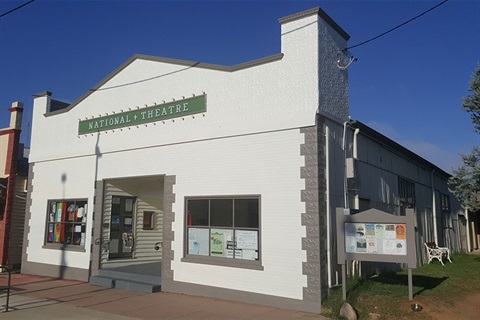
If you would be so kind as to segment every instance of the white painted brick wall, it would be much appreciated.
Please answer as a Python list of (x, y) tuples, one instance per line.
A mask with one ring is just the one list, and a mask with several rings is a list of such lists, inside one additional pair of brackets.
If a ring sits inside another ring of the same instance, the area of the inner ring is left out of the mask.
[[(306, 286), (306, 277), (302, 275), (302, 264), (305, 260), (305, 253), (301, 248), (301, 238), (305, 236), (305, 228), (301, 226), (300, 214), (305, 211), (304, 203), (300, 202), (300, 190), (305, 188), (304, 180), (300, 178), (300, 167), (304, 165), (304, 158), (300, 154), (300, 146), (304, 141), (304, 137), (298, 129), (244, 136), (225, 139), (217, 139), (185, 144), (101, 154), (98, 160), (98, 179), (164, 174), (177, 176), (174, 191), (176, 198), (173, 208), (176, 216), (173, 225), (176, 240), (171, 244), (175, 254), (172, 264), (175, 280), (187, 282), (301, 299), (303, 286)], [(184, 242), (184, 197), (207, 195), (240, 195), (245, 194), (261, 194), (261, 252), (264, 271), (202, 265), (182, 262)], [(92, 205), (95, 157), (83, 157), (35, 164), (34, 195), (30, 225), (28, 261), (54, 264), (58, 263), (80, 268), (88, 268), (89, 246), (91, 238), (87, 233), (87, 253), (43, 249), (47, 199), (64, 198), (88, 198), (90, 209)], [(87, 230), (91, 229), (92, 221), (89, 214)], [(60, 183), (63, 172), (67, 178), (64, 184)]]
[[(30, 230), (28, 237), (27, 257), (28, 261), (67, 266), (85, 269), (89, 267), (91, 236), (90, 232), (92, 224), (93, 196), (94, 167), (95, 159), (92, 157), (81, 157), (83, 158), (69, 159), (38, 163), (34, 165), (34, 177), (32, 181), (33, 193), (32, 191), (31, 216), (29, 223)], [(88, 199), (88, 208), (87, 217), (88, 221), (85, 247), (88, 252), (78, 252), (65, 250), (47, 249), (42, 248), (45, 243), (45, 233), (47, 214), (47, 205), (48, 200), (59, 199)], [(65, 175), (65, 183), (62, 183), (62, 175)]]

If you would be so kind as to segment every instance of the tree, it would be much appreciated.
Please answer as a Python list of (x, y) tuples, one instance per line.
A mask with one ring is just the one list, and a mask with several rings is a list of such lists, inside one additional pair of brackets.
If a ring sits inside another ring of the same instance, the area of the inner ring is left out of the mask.
[[(453, 192), (454, 194), (464, 207), (472, 211), (476, 211), (480, 210), (480, 148), (476, 145), (470, 154), (465, 155), (461, 155), (463, 163), (464, 164), (457, 169), (453, 170), (453, 174), (448, 183), (453, 187)], [(462, 109), (470, 113), (475, 131), (480, 134), (480, 65), (479, 65), (470, 83), (469, 90), (469, 95), (463, 99)]]
[(476, 73), (474, 74), (470, 83), (469, 91), (472, 93), (463, 99), (463, 104), (462, 109), (466, 111), (471, 113), (471, 118), (476, 132), (480, 133), (480, 64), (477, 68)]

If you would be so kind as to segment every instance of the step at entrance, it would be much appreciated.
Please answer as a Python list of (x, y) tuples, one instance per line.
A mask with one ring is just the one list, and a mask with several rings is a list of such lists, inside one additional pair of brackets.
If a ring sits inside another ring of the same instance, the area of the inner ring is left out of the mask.
[(111, 288), (115, 288), (148, 293), (158, 292), (161, 291), (161, 276), (159, 276), (144, 274), (130, 273), (122, 271), (104, 270), (99, 270), (99, 275), (90, 277), (89, 284), (94, 285)]

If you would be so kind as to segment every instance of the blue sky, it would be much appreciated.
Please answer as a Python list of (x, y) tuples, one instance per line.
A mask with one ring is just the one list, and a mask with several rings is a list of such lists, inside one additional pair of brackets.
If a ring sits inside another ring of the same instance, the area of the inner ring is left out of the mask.
[[(0, 18), (0, 129), (9, 125), (9, 109), (13, 101), (22, 101), (26, 106), (21, 140), (28, 145), (29, 124), (31, 120), (32, 94), (51, 90), (54, 99), (69, 102), (74, 101), (135, 53), (225, 65), (233, 65), (280, 53), (280, 26), (278, 19), (298, 12), (319, 6), (351, 36), (349, 47), (371, 38), (411, 18), (442, 1), (297, 1), (107, 1), (71, 1), (38, 0), (19, 10)], [(361, 121), (415, 152), (448, 172), (460, 164), (459, 153), (468, 153), (474, 145), (480, 145), (480, 135), (475, 133), (468, 114), (461, 110), (462, 97), (467, 95), (471, 77), (480, 60), (480, 1), (451, 0), (433, 11), (385, 36), (350, 51), (358, 60), (349, 67), (350, 110), (352, 118)], [(0, 14), (27, 2), (0, 0)]]

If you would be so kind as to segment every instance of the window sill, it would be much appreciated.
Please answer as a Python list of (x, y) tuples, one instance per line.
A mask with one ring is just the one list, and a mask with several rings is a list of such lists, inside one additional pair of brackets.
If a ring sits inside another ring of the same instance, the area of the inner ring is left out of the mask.
[(67, 245), (59, 244), (46, 244), (41, 247), (44, 249), (63, 250), (67, 251), (82, 252), (86, 252), (86, 250), (84, 246)]
[(190, 255), (186, 255), (188, 256), (182, 258), (181, 262), (193, 263), (220, 266), (239, 268), (257, 270), (263, 271), (264, 267), (261, 265), (260, 261), (253, 261), (236, 259), (224, 258), (213, 257)]

